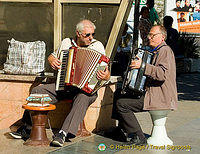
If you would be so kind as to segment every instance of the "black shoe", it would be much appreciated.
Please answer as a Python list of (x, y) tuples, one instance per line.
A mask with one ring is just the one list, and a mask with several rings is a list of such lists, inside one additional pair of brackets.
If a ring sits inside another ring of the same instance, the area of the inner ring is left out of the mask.
[(104, 133), (104, 136), (112, 139), (116, 141), (124, 142), (128, 141), (126, 140), (126, 136), (122, 129), (119, 127), (117, 127), (115, 128), (110, 131)]
[(140, 139), (138, 135), (134, 134), (135, 135), (131, 138), (132, 139), (125, 144), (133, 145), (131, 144), (136, 145), (146, 145), (147, 143), (147, 142), (146, 138), (142, 139)]
[(62, 147), (65, 141), (67, 142), (71, 142), (70, 141), (69, 139), (65, 137), (64, 133), (60, 132), (62, 133), (56, 133), (51, 143), (49, 144), (52, 146), (58, 147)]
[(13, 138), (18, 139), (22, 139), (27, 140), (30, 136), (31, 130), (30, 129), (26, 129), (28, 128), (24, 125), (23, 125), (19, 128), (18, 128), (16, 132), (11, 132), (9, 133)]

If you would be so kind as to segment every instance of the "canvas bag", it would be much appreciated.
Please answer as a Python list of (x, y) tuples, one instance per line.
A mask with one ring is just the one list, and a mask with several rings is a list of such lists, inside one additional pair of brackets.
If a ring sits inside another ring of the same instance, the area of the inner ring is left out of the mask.
[(16, 40), (12, 38), (11, 40), (8, 40), (9, 45), (8, 50), (6, 62), (4, 64), (4, 69), (3, 69), (5, 73), (14, 74), (27, 74), (34, 75), (43, 71), (44, 71), (45, 56), (46, 48), (45, 42), (41, 41), (29, 42), (21, 42)]

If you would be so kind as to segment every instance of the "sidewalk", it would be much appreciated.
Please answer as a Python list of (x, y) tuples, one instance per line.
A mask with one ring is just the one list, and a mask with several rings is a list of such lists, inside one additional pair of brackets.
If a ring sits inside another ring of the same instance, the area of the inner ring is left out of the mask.
[[(60, 148), (50, 147), (36, 147), (24, 146), (22, 140), (17, 140), (11, 139), (7, 133), (10, 130), (0, 130), (0, 153), (5, 154), (16, 154), (20, 153), (39, 154), (47, 153), (52, 154), (77, 154), (81, 153), (85, 154), (89, 153), (93, 154), (100, 153), (104, 153), (108, 154), (115, 153), (119, 154), (124, 153), (141, 153), (139, 154), (148, 153), (160, 153), (164, 154), (173, 152), (174, 153), (190, 153), (195, 154), (199, 153), (200, 149), (200, 113), (199, 115), (200, 107), (200, 73), (195, 73), (193, 74), (182, 74), (177, 78), (178, 94), (179, 99), (178, 110), (170, 113), (167, 120), (166, 127), (169, 136), (174, 143), (174, 147), (166, 146), (161, 150), (155, 149), (159, 147), (152, 147), (148, 146), (144, 147), (133, 147), (127, 150), (128, 146), (120, 146), (123, 144), (113, 140), (99, 135), (93, 134), (92, 136), (85, 138), (78, 138), (73, 139), (71, 143), (65, 143), (64, 147)], [(139, 113), (135, 116), (137, 116), (145, 134), (151, 134), (152, 124), (149, 113)], [(98, 151), (98, 145), (102, 143), (107, 147), (105, 151)], [(52, 134), (50, 130), (47, 130), (49, 139), (52, 139)], [(176, 149), (185, 146), (186, 149), (180, 150)]]

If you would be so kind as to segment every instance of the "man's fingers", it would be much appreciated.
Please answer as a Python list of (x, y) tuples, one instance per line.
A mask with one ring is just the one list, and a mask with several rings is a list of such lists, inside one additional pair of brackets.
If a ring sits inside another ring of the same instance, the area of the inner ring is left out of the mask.
[(97, 78), (98, 80), (103, 79), (105, 78), (107, 73), (101, 70), (100, 69), (97, 73)]
[(140, 57), (136, 55), (135, 58), (136, 56), (136, 60), (140, 60), (141, 58)]
[(58, 67), (62, 64), (58, 61), (55, 61), (55, 66)]
[(132, 69), (136, 69), (140, 68), (141, 64), (141, 60), (140, 62), (141, 57), (140, 59), (136, 60), (132, 60), (131, 65), (129, 67)]
[(104, 72), (100, 70), (100, 71), (97, 72), (97, 78), (101, 78), (99, 79), (103, 78), (104, 74)]
[(59, 66), (61, 66), (61, 62), (57, 59), (54, 59), (51, 63), (51, 67), (55, 70), (62, 68)]

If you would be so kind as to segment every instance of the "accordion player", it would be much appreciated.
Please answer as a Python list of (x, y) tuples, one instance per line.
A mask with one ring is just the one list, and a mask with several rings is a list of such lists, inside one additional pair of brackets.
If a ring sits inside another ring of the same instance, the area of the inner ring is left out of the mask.
[(64, 89), (66, 85), (78, 87), (80, 89), (89, 94), (93, 94), (106, 82), (103, 80), (99, 80), (96, 78), (96, 74), (98, 70), (104, 70), (106, 66), (107, 66), (109, 62), (109, 58), (95, 50), (87, 48), (82, 48), (72, 47), (68, 50), (63, 50), (60, 57), (62, 62), (61, 65), (61, 69), (58, 70), (58, 72), (56, 84), (56, 91), (60, 90), (64, 90)]
[(127, 91), (139, 94), (142, 94), (144, 91), (144, 87), (146, 79), (146, 76), (144, 76), (145, 66), (146, 63), (150, 63), (152, 59), (152, 53), (146, 50), (139, 48), (137, 50), (136, 48), (134, 55), (142, 59), (141, 67), (138, 69), (132, 69), (130, 70), (128, 65), (128, 67), (125, 76), (125, 78), (123, 82), (122, 89), (122, 94), (126, 93)]

